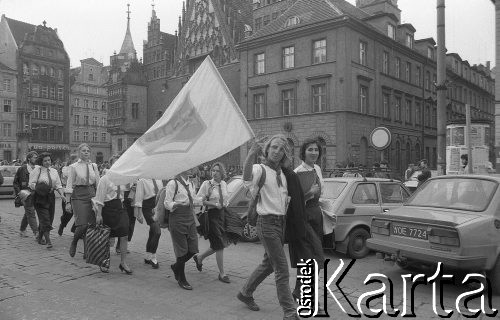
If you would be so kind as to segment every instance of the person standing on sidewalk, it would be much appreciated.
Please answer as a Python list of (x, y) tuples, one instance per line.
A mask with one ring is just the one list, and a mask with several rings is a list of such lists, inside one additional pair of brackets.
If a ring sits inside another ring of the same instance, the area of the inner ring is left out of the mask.
[(207, 236), (210, 243), (210, 248), (203, 253), (195, 255), (193, 258), (199, 271), (202, 271), (202, 263), (205, 258), (215, 253), (219, 274), (218, 278), (220, 282), (230, 283), (230, 279), (224, 272), (223, 254), (227, 240), (225, 236), (224, 221), (224, 208), (228, 203), (224, 201), (228, 199), (227, 185), (224, 180), (226, 176), (225, 167), (221, 162), (215, 162), (211, 167), (212, 180), (207, 180), (202, 183), (197, 195), (201, 199), (203, 199), (203, 205), (207, 206), (208, 222), (209, 227)]
[(95, 215), (92, 209), (92, 204), (91, 200), (95, 195), (96, 187), (99, 182), (99, 172), (96, 164), (90, 162), (90, 147), (85, 143), (81, 143), (78, 148), (78, 161), (70, 165), (66, 189), (66, 194), (67, 210), (72, 210), (74, 216), (76, 229), (69, 250), (70, 257), (74, 257), (77, 248), (77, 244), (80, 238), (84, 239), (88, 224), (96, 224)]
[[(58, 229), (58, 236), (62, 236), (64, 229), (67, 225), (73, 216), (73, 212), (67, 210), (66, 202), (62, 201), (64, 202), (61, 202), (62, 206), (62, 214), (60, 220), (61, 222)], [(62, 184), (65, 189), (67, 185), (68, 176), (69, 178), (70, 165), (77, 161), (78, 159), (78, 155), (76, 154), (71, 154), (68, 163), (65, 164), (61, 169), (61, 176), (60, 174)], [(74, 231), (73, 227), (71, 231)]]
[(37, 159), (39, 166), (34, 169), (30, 174), (29, 187), (35, 191), (33, 202), (38, 217), (39, 223), (39, 235), (38, 239), (40, 244), (43, 236), (45, 238), (47, 249), (52, 249), (52, 244), (50, 238), (50, 232), (54, 218), (55, 208), (55, 196), (54, 191), (57, 190), (64, 202), (64, 190), (61, 183), (59, 175), (56, 169), (51, 168), (51, 154), (44, 152)]
[[(14, 178), (13, 185), (16, 195), (18, 195), (21, 190), (30, 190), (29, 186), (29, 182), (30, 174), (37, 166), (36, 164), (38, 155), (36, 151), (30, 151), (26, 157), (26, 164), (23, 165), (18, 169)], [(21, 222), (20, 229), (20, 237), (28, 237), (26, 233), (26, 229), (29, 224), (36, 240), (38, 237), (38, 226), (35, 209), (33, 203), (32, 197), (28, 197), (24, 203), (24, 214)]]
[(176, 257), (176, 263), (171, 266), (179, 286), (186, 290), (193, 290), (192, 286), (187, 281), (185, 275), (185, 263), (191, 259), (198, 252), (198, 236), (196, 228), (196, 223), (193, 205), (201, 205), (201, 200), (196, 195), (194, 187), (188, 177), (192, 174), (192, 170), (188, 169), (169, 181), (166, 187), (164, 207), (171, 212), (168, 214), (169, 228)]
[(260, 190), (260, 199), (256, 208), (258, 215), (256, 228), (258, 236), (264, 247), (265, 251), (263, 261), (253, 272), (237, 295), (238, 299), (246, 304), (248, 308), (254, 311), (258, 311), (260, 307), (254, 302), (253, 294), (259, 284), (274, 271), (278, 299), (284, 313), (284, 319), (298, 319), (296, 303), (293, 298), (289, 284), (289, 267), (283, 246), (285, 238), (285, 220), (288, 204), (290, 200), (287, 185), (282, 169), (289, 160), (290, 148), (284, 135), (279, 134), (270, 138), (263, 148), (263, 166), (252, 163), (261, 150), (262, 139), (252, 145), (245, 161), (243, 179), (254, 195), (258, 189), (258, 182), (262, 174), (262, 170), (266, 170), (266, 178), (264, 184)]
[(156, 196), (163, 185), (161, 180), (149, 179), (142, 179), (142, 178), (137, 181), (135, 196), (133, 205), (134, 205), (135, 216), (141, 225), (145, 219), (149, 227), (149, 234), (146, 245), (146, 256), (144, 260), (145, 264), (151, 265), (153, 269), (159, 269), (159, 264), (157, 260), (156, 254), (161, 234), (161, 229), (159, 223), (154, 218), (154, 209), (156, 205)]

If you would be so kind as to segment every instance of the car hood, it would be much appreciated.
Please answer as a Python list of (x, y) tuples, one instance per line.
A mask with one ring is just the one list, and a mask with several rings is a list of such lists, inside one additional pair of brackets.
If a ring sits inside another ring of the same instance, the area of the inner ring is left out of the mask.
[(482, 216), (481, 214), (469, 211), (463, 212), (459, 210), (447, 209), (434, 208), (418, 207), (404, 206), (390, 211), (383, 217), (392, 220), (396, 220), (412, 222), (416, 222), (452, 226), (459, 225), (478, 218)]

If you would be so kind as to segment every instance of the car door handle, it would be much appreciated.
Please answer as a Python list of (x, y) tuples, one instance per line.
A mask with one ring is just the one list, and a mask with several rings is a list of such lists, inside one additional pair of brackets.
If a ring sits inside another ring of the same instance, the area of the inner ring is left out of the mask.
[(384, 208), (383, 211), (383, 212), (387, 212), (391, 209)]

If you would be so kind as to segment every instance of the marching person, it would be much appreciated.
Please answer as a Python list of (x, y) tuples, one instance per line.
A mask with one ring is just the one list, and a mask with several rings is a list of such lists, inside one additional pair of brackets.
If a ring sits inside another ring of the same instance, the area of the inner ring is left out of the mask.
[(119, 237), (120, 241), (120, 253), (121, 261), (118, 269), (130, 276), (133, 272), (126, 263), (128, 241), (127, 240), (129, 218), (122, 202), (124, 198), (123, 186), (116, 185), (109, 179), (109, 175), (106, 175), (99, 179), (95, 196), (92, 200), (94, 202), (96, 209), (96, 223), (108, 226), (111, 230), (110, 237)]
[(176, 178), (169, 181), (166, 187), (164, 206), (170, 213), (168, 218), (169, 224), (169, 228), (176, 257), (176, 263), (171, 266), (179, 286), (186, 290), (192, 290), (192, 286), (187, 282), (185, 274), (185, 263), (191, 259), (198, 251), (198, 239), (195, 216), (193, 206), (202, 204), (196, 195), (194, 187), (188, 178), (192, 173), (192, 169), (188, 169), (177, 176)]
[(99, 182), (99, 174), (97, 165), (90, 162), (90, 147), (85, 143), (81, 143), (78, 148), (78, 161), (70, 165), (66, 189), (66, 194), (67, 210), (73, 212), (74, 216), (76, 229), (69, 250), (70, 257), (74, 257), (79, 239), (84, 239), (84, 247), (85, 245), (85, 236), (87, 228), (89, 224), (96, 224), (95, 215), (92, 209), (92, 203), (91, 199), (96, 195), (96, 187)]
[[(136, 217), (133, 205), (132, 204), (135, 197), (136, 187), (136, 183), (129, 183), (123, 186), (124, 196), (123, 203), (129, 219), (129, 226), (127, 239), (129, 243), (132, 239), (132, 238), (135, 227)], [(121, 254), (120, 245), (120, 237), (116, 244), (115, 250), (117, 254)], [(116, 159), (110, 163), (112, 164)], [(129, 253), (129, 251), (126, 252)]]
[[(266, 170), (266, 179), (260, 191), (260, 200), (256, 207), (258, 215), (256, 228), (259, 238), (264, 246), (265, 252), (263, 260), (250, 276), (236, 297), (248, 306), (252, 311), (258, 311), (260, 307), (254, 302), (253, 294), (259, 284), (274, 271), (278, 299), (284, 313), (284, 319), (298, 319), (297, 306), (292, 296), (289, 284), (289, 267), (283, 246), (285, 238), (284, 232), (285, 228), (285, 217), (289, 202), (288, 179), (282, 176), (286, 175), (282, 169), (287, 161), (290, 154), (290, 148), (284, 135), (275, 135), (268, 140), (263, 149), (263, 166), (252, 163), (261, 149), (260, 144), (263, 139), (253, 144), (249, 151), (244, 166), (243, 179), (255, 196), (258, 189), (258, 182), (262, 174), (262, 170)], [(303, 198), (300, 183), (294, 191), (300, 198), (295, 200), (300, 207)], [(294, 223), (294, 228), (301, 228), (300, 223)], [(288, 170), (292, 174), (296, 177), (292, 170)], [(297, 231), (302, 235), (303, 231)]]
[[(20, 192), (22, 190), (30, 190), (29, 186), (29, 182), (30, 174), (37, 166), (36, 164), (38, 155), (36, 151), (30, 151), (26, 157), (26, 164), (22, 165), (17, 171), (14, 178), (13, 185), (15, 191), (16, 197)], [(26, 230), (27, 226), (29, 225), (34, 235), (35, 239), (38, 239), (38, 225), (34, 206), (32, 197), (28, 197), (23, 204), (24, 208), (24, 214), (21, 222), (20, 229), (20, 237), (27, 237)]]
[(225, 283), (230, 283), (230, 278), (224, 273), (223, 254), (227, 240), (225, 236), (224, 223), (224, 209), (227, 205), (226, 201), (228, 198), (227, 185), (225, 181), (226, 174), (224, 165), (220, 162), (215, 162), (211, 167), (211, 171), (212, 179), (204, 181), (199, 190), (197, 196), (201, 199), (203, 199), (203, 203), (207, 208), (209, 226), (207, 235), (211, 247), (201, 254), (194, 255), (193, 258), (199, 271), (202, 271), (202, 263), (205, 258), (215, 253), (217, 265), (219, 270), (218, 280)]
[[(62, 236), (64, 229), (67, 225), (73, 216), (73, 212), (67, 210), (66, 202), (62, 202), (62, 214), (60, 220), (61, 222), (58, 229), (58, 236)], [(64, 188), (66, 188), (67, 184), (68, 176), (69, 178), (70, 165), (77, 161), (78, 159), (78, 155), (76, 154), (71, 154), (68, 163), (62, 167), (61, 172), (61, 181)]]
[(55, 208), (55, 197), (54, 190), (57, 190), (64, 202), (64, 190), (61, 183), (59, 175), (56, 169), (51, 168), (51, 154), (44, 152), (38, 157), (37, 161), (39, 166), (33, 169), (33, 170), (30, 174), (29, 185), (31, 189), (35, 191), (34, 198), (34, 205), (39, 221), (39, 235), (38, 240), (41, 245), (41, 238), (44, 237), (48, 249), (53, 248), (50, 238), (50, 232), (54, 218)]
[(151, 179), (139, 179), (137, 182), (134, 203), (135, 218), (142, 224), (144, 219), (149, 227), (149, 234), (146, 245), (146, 256), (144, 260), (145, 264), (151, 265), (153, 269), (159, 269), (159, 264), (157, 260), (156, 254), (161, 234), (161, 229), (159, 223), (155, 221), (153, 208), (154, 210), (156, 203), (156, 196), (163, 185), (161, 180)]

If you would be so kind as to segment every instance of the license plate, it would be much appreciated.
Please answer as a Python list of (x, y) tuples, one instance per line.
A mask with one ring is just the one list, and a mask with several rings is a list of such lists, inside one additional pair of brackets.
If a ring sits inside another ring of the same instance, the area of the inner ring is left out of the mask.
[(425, 240), (429, 239), (428, 238), (427, 229), (422, 227), (411, 226), (405, 225), (396, 224), (392, 224), (391, 227), (393, 236), (394, 235)]

